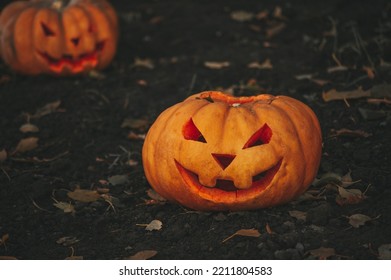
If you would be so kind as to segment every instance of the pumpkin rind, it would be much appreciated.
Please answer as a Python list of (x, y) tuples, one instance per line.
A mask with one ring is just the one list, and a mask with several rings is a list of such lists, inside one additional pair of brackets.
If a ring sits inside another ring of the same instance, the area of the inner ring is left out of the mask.
[[(143, 147), (142, 156), (145, 175), (151, 186), (161, 195), (167, 199), (197, 210), (245, 210), (269, 207), (288, 202), (295, 198), (306, 190), (316, 176), (321, 156), (322, 139), (320, 125), (314, 113), (308, 106), (297, 100), (286, 96), (274, 96), (266, 94), (250, 97), (237, 98), (228, 96), (220, 92), (209, 91), (194, 95), (162, 112), (148, 131)], [(183, 130), (185, 125), (190, 119), (206, 140), (185, 139)], [(251, 140), (249, 148), (245, 145), (257, 131), (266, 134), (262, 137), (266, 142)], [(267, 132), (261, 132), (264, 125), (271, 129)]]
[(33, 1), (15, 1), (4, 8), (0, 16), (0, 54), (4, 61), (14, 70), (23, 74), (34, 75), (44, 73), (59, 75), (71, 75), (88, 72), (93, 69), (102, 69), (108, 66), (115, 54), (118, 40), (118, 20), (114, 9), (106, 0), (35, 0)]

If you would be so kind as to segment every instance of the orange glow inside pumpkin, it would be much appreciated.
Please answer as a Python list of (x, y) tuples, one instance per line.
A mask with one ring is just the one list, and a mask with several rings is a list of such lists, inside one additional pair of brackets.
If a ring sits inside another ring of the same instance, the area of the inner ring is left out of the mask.
[[(82, 54), (77, 57), (72, 57), (74, 56), (68, 54), (64, 54), (61, 58), (58, 59), (51, 56), (46, 52), (37, 52), (48, 64), (51, 70), (56, 73), (61, 73), (64, 68), (70, 69), (72, 73), (78, 73), (83, 71), (87, 67), (93, 67), (97, 66), (98, 62), (98, 54), (103, 51), (105, 44), (104, 40), (96, 43), (94, 51), (87, 53)], [(50, 37), (56, 36), (56, 34), (49, 26), (42, 22), (41, 23), (41, 27), (43, 32), (45, 36)], [(71, 42), (76, 46), (80, 43), (80, 38), (70, 38)], [(90, 25), (88, 31), (91, 32), (95, 32), (97, 28), (93, 25)]]

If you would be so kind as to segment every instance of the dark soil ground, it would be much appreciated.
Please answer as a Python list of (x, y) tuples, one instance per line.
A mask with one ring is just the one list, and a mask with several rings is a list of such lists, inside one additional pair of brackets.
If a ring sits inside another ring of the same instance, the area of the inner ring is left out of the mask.
[[(90, 259), (124, 259), (146, 250), (151, 250), (154, 259), (369, 259), (390, 258), (391, 238), (391, 129), (390, 107), (391, 89), (391, 3), (387, 1), (226, 1), (171, 1), (134, 0), (130, 1), (112, 1), (119, 14), (121, 31), (118, 52), (112, 64), (103, 71), (86, 76), (60, 78), (47, 76), (27, 77), (16, 74), (1, 62), (0, 69), (0, 209), (0, 258), (37, 259), (64, 259), (68, 257)], [(324, 147), (318, 180), (301, 199), (282, 206), (254, 211), (209, 213), (192, 211), (178, 205), (159, 202), (148, 194), (150, 187), (144, 175), (141, 159), (142, 137), (156, 117), (166, 108), (184, 99), (190, 94), (218, 88), (241, 96), (265, 92), (292, 96), (309, 105), (318, 116), (322, 127)], [(337, 98), (350, 91), (356, 98), (360, 87), (372, 96), (326, 102), (322, 94), (335, 88)], [(68, 193), (78, 189), (95, 191), (89, 203), (70, 198)], [(38, 137), (38, 146), (30, 151), (17, 150), (18, 141), (30, 137)], [(241, 229), (253, 229), (261, 233), (259, 237), (235, 236), (224, 242), (222, 241)], [(144, 226), (153, 220), (161, 220), (161, 230), (147, 231)], [(40, 131), (23, 133), (20, 129), (26, 122), (35, 125)], [(204, 62), (217, 62), (221, 69), (209, 68)], [(1, 1), (2, 7), (12, 1)]]

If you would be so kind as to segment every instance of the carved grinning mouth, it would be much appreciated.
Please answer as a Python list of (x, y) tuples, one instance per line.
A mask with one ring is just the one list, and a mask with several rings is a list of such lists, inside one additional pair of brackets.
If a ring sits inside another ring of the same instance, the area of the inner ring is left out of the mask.
[(221, 193), (221, 191), (227, 193), (236, 193), (236, 197), (242, 194), (255, 193), (260, 193), (269, 186), (275, 175), (278, 171), (282, 162), (281, 158), (275, 165), (267, 170), (260, 173), (252, 177), (252, 184), (250, 188), (246, 189), (240, 189), (235, 186), (232, 180), (226, 180), (220, 179), (216, 180), (216, 185), (213, 187), (208, 187), (201, 184), (197, 174), (183, 167), (179, 162), (175, 160), (176, 165), (178, 170), (186, 184), (191, 188), (196, 189), (201, 192), (208, 192), (209, 194), (214, 191), (217, 193)]
[(105, 44), (104, 40), (100, 42), (95, 45), (95, 50), (89, 53), (82, 54), (77, 57), (73, 57), (72, 55), (66, 55), (68, 54), (63, 55), (60, 59), (52, 58), (48, 53), (44, 52), (38, 52), (40, 56), (46, 60), (49, 65), (51, 70), (55, 72), (61, 72), (64, 67), (70, 68), (73, 73), (81, 72), (87, 66), (95, 67), (98, 63), (98, 55), (103, 49)]

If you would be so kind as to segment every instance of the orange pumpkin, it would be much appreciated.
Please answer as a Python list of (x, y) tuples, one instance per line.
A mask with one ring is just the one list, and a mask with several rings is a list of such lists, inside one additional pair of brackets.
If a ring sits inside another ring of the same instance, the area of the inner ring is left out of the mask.
[(105, 0), (33, 0), (29, 1), (14, 1), (4, 8), (0, 16), (0, 53), (4, 61), (13, 69), (22, 73), (32, 75), (44, 73), (59, 75), (70, 75), (88, 72), (93, 69), (102, 69), (110, 63), (116, 51), (118, 36), (118, 22), (116, 13), (112, 6)]
[(153, 124), (148, 132), (143, 146), (142, 157), (146, 177), (150, 184), (159, 194), (167, 199), (197, 210), (245, 210), (269, 207), (291, 201), (306, 190), (316, 176), (320, 161), (322, 143), (321, 130), (316, 116), (308, 106), (297, 100), (286, 96), (275, 96), (264, 94), (248, 97), (233, 97), (217, 91), (208, 91), (194, 95), (164, 111)]

